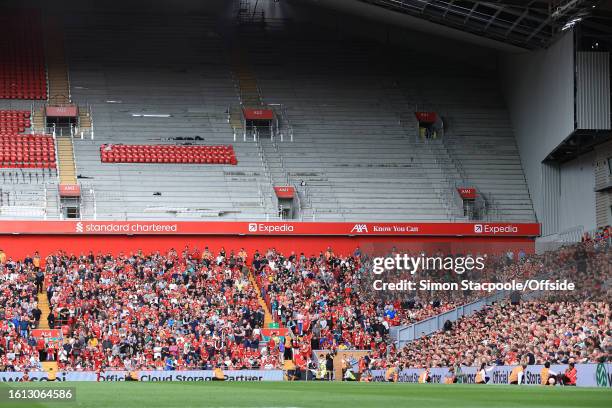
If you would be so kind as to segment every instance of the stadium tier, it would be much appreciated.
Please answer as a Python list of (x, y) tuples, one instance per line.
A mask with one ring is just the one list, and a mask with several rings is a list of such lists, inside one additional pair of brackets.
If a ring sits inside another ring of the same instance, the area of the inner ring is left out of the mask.
[(47, 89), (45, 71), (44, 53), (42, 45), (42, 23), (38, 12), (33, 12), (4, 13), (0, 16), (0, 36), (3, 40), (0, 46), (0, 99), (23, 99), (44, 100), (47, 96)]
[[(91, 112), (92, 132), (73, 141), (76, 180), (91, 194), (82, 201), (96, 201), (96, 219), (162, 219), (167, 218), (223, 220), (287, 218), (272, 188), (289, 185), (296, 190), (289, 217), (302, 220), (341, 221), (389, 220), (462, 221), (471, 219), (456, 188), (469, 186), (477, 191), (477, 219), (528, 222), (535, 219), (514, 137), (495, 77), (489, 70), (432, 61), (417, 51), (397, 58), (392, 68), (369, 62), (383, 58), (368, 42), (323, 41), (332, 34), (319, 28), (308, 36), (291, 36), (283, 31), (257, 32), (225, 38), (207, 16), (128, 15), (97, 13), (86, 20), (67, 18), (63, 20), (72, 103)], [(166, 144), (168, 149), (205, 148), (232, 143), (236, 158), (219, 158), (218, 163), (226, 167), (197, 166), (199, 160), (165, 159), (143, 152), (120, 159), (99, 153), (101, 146), (141, 145), (144, 150)], [(416, 112), (428, 108), (448, 122), (442, 138), (421, 138)], [(242, 117), (241, 107), (272, 109), (276, 123), (272, 132), (266, 126), (258, 131)], [(190, 191), (181, 190), (174, 182), (178, 177), (191, 185)], [(117, 42), (139, 44), (137, 48), (114, 47)], [(94, 217), (92, 211), (82, 207), (82, 218)], [(179, 37), (187, 40), (176, 44)]]

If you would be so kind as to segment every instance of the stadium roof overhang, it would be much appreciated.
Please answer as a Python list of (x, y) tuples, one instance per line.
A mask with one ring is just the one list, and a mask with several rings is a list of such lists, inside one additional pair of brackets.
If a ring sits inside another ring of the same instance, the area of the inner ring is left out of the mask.
[(593, 150), (599, 145), (608, 141), (612, 140), (612, 130), (591, 130), (577, 129), (552, 152), (547, 157), (544, 162), (565, 163)]
[(406, 26), (416, 30), (450, 37), (505, 51), (546, 48), (552, 43), (561, 32), (579, 23), (583, 31), (604, 41), (612, 42), (612, 8), (608, 2), (603, 0), (497, 0), (485, 1), (463, 0), (302, 0), (359, 14), (389, 22)]

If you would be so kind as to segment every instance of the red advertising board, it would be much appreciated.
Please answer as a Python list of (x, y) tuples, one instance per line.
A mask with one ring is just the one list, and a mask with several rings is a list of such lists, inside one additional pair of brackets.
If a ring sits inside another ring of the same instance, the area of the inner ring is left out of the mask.
[(274, 118), (274, 114), (273, 110), (269, 109), (258, 109), (244, 108), (243, 111), (245, 119), (250, 120), (271, 120)]
[(287, 336), (289, 331), (288, 328), (262, 328), (261, 331), (262, 336), (266, 337), (279, 336)]
[(295, 196), (295, 191), (294, 187), (290, 186), (277, 186), (273, 188), (275, 192), (277, 197), (280, 198), (291, 199)]
[(79, 197), (80, 195), (80, 186), (77, 184), (60, 184), (59, 187), (59, 193), (61, 197)]
[(433, 236), (450, 237), (454, 236), (489, 237), (534, 237), (540, 235), (540, 225), (536, 223), (442, 223), (370, 222), (361, 223), (339, 222), (247, 222), (149, 221), (0, 221), (0, 234), (47, 234), (92, 235), (232, 235), (241, 236), (245, 235), (268, 236), (283, 235), (308, 236)]
[(461, 187), (457, 189), (457, 190), (460, 195), (462, 199), (469, 200), (474, 200), (476, 197), (476, 189), (471, 187)]
[(77, 106), (46, 106), (46, 116), (53, 117), (78, 117), (78, 110)]
[(63, 336), (62, 331), (59, 329), (33, 329), (30, 334), (34, 337), (43, 337), (55, 340), (60, 340)]

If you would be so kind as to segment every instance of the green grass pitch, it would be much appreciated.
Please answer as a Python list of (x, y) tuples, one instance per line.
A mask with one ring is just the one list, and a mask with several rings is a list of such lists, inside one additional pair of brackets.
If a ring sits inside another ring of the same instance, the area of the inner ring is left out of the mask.
[(320, 383), (316, 382), (302, 383), (257, 383), (167, 382), (147, 382), (135, 383), (115, 382), (99, 383), (77, 382), (51, 383), (1, 383), (0, 387), (17, 389), (24, 387), (76, 387), (77, 402), (52, 403), (48, 402), (32, 402), (10, 403), (5, 399), (0, 402), (0, 407), (38, 408), (44, 407), (139, 408), (196, 408), (205, 407), (228, 408), (232, 407), (275, 408), (287, 407), (320, 408), (361, 408), (388, 408), (405, 407), (426, 408), (463, 407), (467, 408), (492, 407), (526, 408), (535, 407), (612, 407), (612, 389), (523, 386), (432, 385), (372, 383)]

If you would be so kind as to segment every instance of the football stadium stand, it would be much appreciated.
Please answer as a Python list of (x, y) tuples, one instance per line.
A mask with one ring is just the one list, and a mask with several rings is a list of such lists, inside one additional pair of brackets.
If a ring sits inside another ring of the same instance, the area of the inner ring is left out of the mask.
[[(474, 185), (488, 205), (486, 214), (502, 220), (533, 220), (534, 216), (516, 146), (495, 78), (485, 72), (477, 72), (441, 62), (434, 64), (423, 55), (413, 54), (403, 60), (394, 53), (394, 68), (384, 66), (385, 56), (372, 50), (368, 43), (323, 41), (323, 34), (300, 38), (244, 36), (244, 46), (254, 50), (250, 55), (265, 101), (282, 103), (295, 135), (293, 143), (276, 143), (263, 141), (267, 156), (276, 158), (277, 178), (282, 179), (281, 171), (286, 172), (289, 179), (304, 180), (318, 219), (378, 219), (399, 219), (407, 210), (413, 219), (462, 219), (461, 205), (457, 203), (455, 186)], [(432, 107), (448, 122), (449, 131), (440, 139), (419, 138), (415, 111), (419, 106)], [(321, 62), (315, 68), (308, 61)], [(270, 66), (270, 60), (282, 62)], [(371, 61), (380, 61), (380, 67)]]
[[(281, 215), (273, 187), (292, 186), (297, 192), (292, 219), (328, 221), (467, 220), (531, 221), (535, 218), (515, 142), (495, 78), (487, 72), (432, 61), (414, 52), (389, 69), (379, 54), (359, 42), (321, 41), (328, 33), (322, 30), (305, 39), (271, 31), (264, 34), (256, 31), (232, 37), (216, 28), (214, 21), (204, 16), (119, 15), (99, 12), (86, 20), (71, 18), (47, 22), (48, 46), (64, 35), (69, 82), (49, 77), (50, 81), (68, 83), (69, 102), (81, 107), (74, 140), (58, 137), (59, 176), (61, 184), (81, 184), (96, 211), (81, 211), (80, 217), (103, 219), (155, 219), (172, 218), (224, 220), (247, 219), (277, 220)], [(196, 158), (156, 159), (144, 151), (168, 144), (167, 149), (209, 148), (231, 144), (235, 155), (199, 163)], [(420, 137), (416, 110), (431, 110), (445, 122), (444, 131), (433, 137)], [(274, 112), (276, 124), (258, 128), (245, 122), (241, 108), (265, 108)], [(456, 188), (470, 186), (478, 191), (477, 212), (467, 214)], [(117, 159), (100, 152), (101, 148), (128, 149), (130, 145), (142, 146), (140, 152)], [(64, 54), (49, 57), (60, 74)], [(117, 41), (139, 45), (128, 50), (113, 46)], [(188, 191), (175, 184), (178, 178), (191, 186)], [(46, 214), (60, 215), (59, 209)], [(322, 61), (315, 66), (307, 62)]]
[[(180, 251), (120, 254), (84, 253), (79, 256), (58, 252), (43, 258), (37, 253), (16, 261), (0, 251), (1, 300), (5, 306), (2, 330), (8, 337), (8, 351), (1, 356), (4, 370), (36, 369), (43, 363), (56, 362), (62, 370), (88, 370), (149, 369), (172, 370), (209, 368), (220, 365), (227, 369), (280, 367), (287, 358), (299, 365), (314, 358), (313, 350), (367, 350), (371, 369), (386, 368), (397, 363), (407, 367), (498, 365), (515, 365), (529, 357), (529, 364), (601, 361), (610, 358), (610, 314), (605, 281), (610, 260), (609, 242), (589, 241), (539, 256), (533, 255), (505, 264), (501, 269), (538, 265), (537, 270), (557, 270), (560, 263), (575, 272), (581, 260), (588, 261), (588, 267), (578, 272), (591, 296), (585, 303), (569, 297), (546, 302), (541, 298), (511, 304), (505, 301), (486, 306), (441, 331), (408, 343), (401, 349), (396, 349), (394, 339), (388, 335), (390, 327), (429, 318), (464, 302), (441, 303), (421, 292), (409, 303), (373, 297), (369, 291), (359, 290), (364, 256), (357, 250), (350, 256), (335, 255), (331, 248), (318, 256), (291, 255), (286, 257), (272, 249), (250, 255), (243, 249), (213, 251), (186, 247)], [(37, 327), (56, 331), (45, 337), (33, 330)], [(260, 303), (260, 292), (268, 303)], [(271, 314), (277, 322), (266, 322)], [(579, 260), (575, 265), (566, 260)]]
[[(153, 146), (168, 145), (168, 149), (208, 149), (233, 142), (232, 130), (228, 124), (228, 106), (238, 103), (228, 65), (224, 62), (223, 41), (205, 27), (212, 27), (212, 20), (194, 15), (188, 25), (180, 17), (150, 16), (145, 19), (99, 15), (84, 25), (74, 22), (66, 28), (68, 47), (73, 50), (70, 60), (72, 96), (77, 103), (91, 105), (96, 139), (75, 140), (75, 154), (80, 181), (95, 190), (98, 219), (158, 219), (163, 218), (262, 219), (278, 217), (272, 211), (274, 194), (264, 175), (262, 160), (254, 143), (233, 144), (234, 160), (230, 152), (229, 163), (224, 156), (218, 166), (201, 163), (182, 164), (171, 161), (163, 164), (141, 163), (102, 163), (100, 155), (100, 145), (134, 145)], [(135, 49), (123, 50), (113, 47), (113, 42), (127, 40), (142, 44)], [(102, 35), (110, 25), (114, 28), (112, 36)], [(92, 72), (89, 65), (95, 60), (99, 69)], [(178, 47), (176, 41), (179, 37), (184, 40)]]
[(47, 135), (31, 133), (30, 110), (2, 109), (0, 113), (0, 171), (2, 175), (2, 185), (0, 189), (0, 217), (9, 218), (29, 218), (40, 219), (57, 213), (57, 201), (51, 201), (56, 189), (49, 186), (55, 182), (56, 167), (55, 148), (53, 137)]
[[(198, 381), (214, 394), (218, 381), (258, 383), (238, 394), (226, 393), (231, 405), (253, 405), (266, 389), (274, 400), (261, 406), (316, 405), (299, 398), (293, 401), (264, 381), (334, 381), (493, 384), (489, 392), (507, 393), (501, 384), (577, 385), (586, 405), (612, 384), (612, 137), (610, 107), (612, 28), (602, 27), (612, 11), (603, 1), (551, 1), (541, 8), (533, 2), (288, 0), (130, 1), (125, 2), (9, 0), (0, 9), (0, 381), (25, 387), (29, 381), (74, 381), (74, 390), (92, 390), (75, 382), (130, 381), (116, 385), (128, 407), (138, 403), (139, 381), (165, 381), (145, 396), (159, 405), (193, 395), (172, 381)], [(381, 395), (382, 386), (361, 384), (374, 392), (357, 393), (334, 405), (371, 405), (411, 398), (403, 386)], [(469, 391), (459, 403), (443, 392), (421, 405), (492, 405), (477, 387), (457, 385), (454, 392)], [(554, 405), (560, 396), (535, 392), (525, 406)], [(525, 399), (525, 387), (507, 387), (514, 402)], [(196, 395), (190, 404), (215, 400), (212, 396)], [(316, 391), (329, 384), (298, 384)]]

